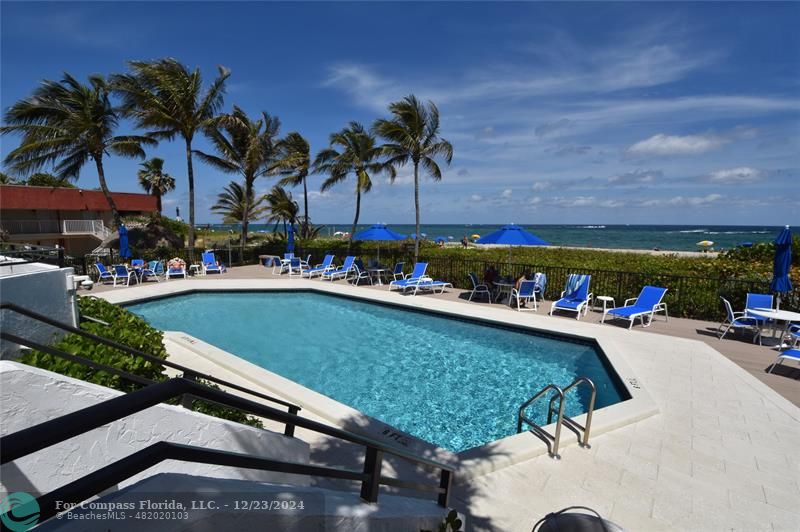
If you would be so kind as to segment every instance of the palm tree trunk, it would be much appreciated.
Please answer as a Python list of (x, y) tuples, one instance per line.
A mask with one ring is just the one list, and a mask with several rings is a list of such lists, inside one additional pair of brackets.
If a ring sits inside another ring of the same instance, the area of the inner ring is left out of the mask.
[(360, 180), (357, 179), (357, 187), (356, 206), (355, 215), (352, 227), (348, 241), (347, 251), (349, 255), (351, 247), (353, 235), (355, 234), (358, 221), (360, 213), (360, 209), (361, 185)]
[(305, 217), (304, 238), (309, 238), (309, 224), (308, 203), (307, 186), (306, 177), (303, 177), (304, 199), (304, 211)]
[(414, 165), (414, 189), (415, 211), (415, 222), (416, 236), (414, 246), (414, 259), (415, 263), (418, 262), (419, 254), (419, 242), (421, 237), (420, 232), (420, 217), (419, 194), (419, 182), (418, 167), (419, 163), (415, 160)]
[(161, 193), (156, 190), (155, 189), (154, 194), (156, 196), (158, 213), (159, 213), (159, 217), (162, 213), (162, 197)]
[(242, 219), (242, 234), (240, 240), (242, 251), (246, 244), (249, 225), (250, 205), (250, 200), (252, 193), (252, 189), (253, 185), (252, 181), (246, 178), (245, 181), (245, 202)]
[(191, 253), (193, 253), (195, 241), (195, 205), (194, 184), (194, 180), (192, 160), (191, 139), (187, 138), (185, 142), (186, 144), (186, 149), (189, 196), (189, 217), (188, 240), (188, 247), (192, 250)]
[(114, 225), (117, 229), (121, 224), (121, 218), (115, 203), (108, 188), (104, 173), (104, 170), (102, 162), (102, 155), (98, 155), (94, 157), (96, 165), (100, 187), (108, 203), (111, 210)]

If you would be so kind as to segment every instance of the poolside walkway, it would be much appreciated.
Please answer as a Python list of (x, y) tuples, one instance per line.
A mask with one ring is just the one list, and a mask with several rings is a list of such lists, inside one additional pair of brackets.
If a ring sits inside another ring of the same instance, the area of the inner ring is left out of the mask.
[[(571, 443), (562, 448), (562, 461), (554, 461), (544, 454), (470, 478), (457, 476), (452, 505), (467, 513), (468, 530), (528, 531), (544, 514), (574, 505), (589, 506), (631, 531), (688, 530), (800, 530), (800, 410), (797, 406), (800, 383), (792, 373), (770, 376), (759, 375), (775, 355), (771, 349), (732, 339), (720, 341), (705, 334), (717, 324), (675, 319), (631, 332), (612, 325), (599, 326), (565, 317), (544, 317), (548, 304), (537, 313), (521, 314), (500, 305), (461, 302), (461, 290), (444, 295), (416, 297), (418, 307), (460, 309), (477, 314), (508, 317), (509, 321), (529, 320), (535, 327), (577, 331), (617, 344), (640, 383), (658, 407), (658, 413), (593, 437), (591, 450), (582, 449)], [(225, 275), (169, 282), (170, 287), (156, 286), (110, 289), (98, 287), (97, 293), (115, 301), (155, 294), (182, 286), (254, 287), (290, 283), (309, 286), (309, 281), (279, 280), (262, 266), (235, 268)], [(357, 466), (357, 457), (350, 448), (325, 447), (325, 441), (314, 441), (312, 447), (322, 443), (323, 451), (312, 456), (317, 463)], [(333, 284), (344, 294), (360, 290), (341, 282)], [(735, 359), (763, 357), (749, 368)], [(488, 445), (484, 460), (497, 459)], [(397, 301), (400, 296), (385, 294), (387, 300)], [(232, 380), (242, 376), (219, 374)], [(772, 379), (784, 379), (779, 386)]]

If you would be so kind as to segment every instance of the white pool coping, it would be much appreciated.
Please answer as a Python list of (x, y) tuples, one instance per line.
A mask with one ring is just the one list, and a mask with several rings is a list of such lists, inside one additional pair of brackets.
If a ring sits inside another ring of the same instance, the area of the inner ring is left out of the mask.
[[(157, 298), (194, 292), (227, 290), (262, 291), (304, 290), (350, 297), (361, 300), (438, 313), (453, 317), (474, 319), (493, 324), (518, 327), (532, 331), (573, 337), (596, 342), (617, 374), (631, 399), (595, 411), (589, 440), (617, 428), (628, 425), (656, 414), (660, 409), (630, 367), (626, 358), (636, 356), (640, 344), (629, 340), (640, 333), (575, 320), (523, 313), (513, 313), (483, 305), (474, 305), (432, 297), (414, 297), (394, 292), (367, 289), (344, 284), (296, 279), (227, 279), (221, 278), (161, 283), (97, 294), (115, 304), (129, 304)], [(389, 444), (403, 443), (405, 448), (457, 467), (459, 478), (473, 478), (545, 454), (548, 450), (542, 441), (527, 431), (456, 454), (428, 443), (330, 398), (180, 331), (169, 331), (166, 336), (169, 340), (256, 386), (299, 405), (304, 409), (337, 426), (345, 420), (359, 423), (356, 431)], [(561, 437), (561, 449), (578, 444), (575, 435), (564, 428)], [(578, 416), (575, 421), (584, 424), (586, 416)], [(690, 340), (670, 339), (676, 342), (695, 342)], [(547, 427), (552, 435), (553, 427)]]

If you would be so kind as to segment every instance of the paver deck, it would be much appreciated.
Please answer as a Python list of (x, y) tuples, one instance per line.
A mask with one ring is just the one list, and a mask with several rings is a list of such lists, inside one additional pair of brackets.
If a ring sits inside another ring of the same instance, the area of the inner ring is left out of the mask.
[[(590, 323), (570, 324), (570, 328), (595, 332), (626, 346), (628, 363), (659, 408), (659, 414), (594, 437), (590, 451), (573, 445), (562, 448), (562, 461), (555, 461), (544, 455), (459, 482), (457, 475), (453, 505), (467, 513), (470, 530), (527, 531), (544, 514), (572, 505), (589, 506), (629, 530), (800, 530), (800, 409), (796, 406), (799, 384), (790, 367), (785, 374), (769, 376), (758, 375), (774, 357), (774, 350), (737, 340), (720, 341), (703, 333), (717, 324), (671, 319), (666, 325), (658, 322), (649, 329), (629, 331), (610, 325), (600, 326)], [(261, 266), (232, 269), (228, 274), (188, 281), (168, 281), (193, 286), (208, 282), (221, 288), (233, 281), (244, 286), (259, 286), (247, 281), (273, 277)], [(165, 287), (115, 289), (111, 301), (157, 293)], [(351, 449), (330, 449), (315, 458), (342, 466), (341, 460), (353, 460)], [(553, 320), (576, 321), (568, 317), (543, 317), (544, 308), (526, 315), (539, 326)], [(433, 305), (429, 297), (454, 301), (460, 299), (460, 291), (438, 296), (418, 296), (420, 306)], [(486, 311), (494, 313), (516, 312), (494, 304)], [(761, 357), (765, 361), (746, 365), (750, 357)], [(463, 302), (466, 314), (470, 305), (489, 305)], [(98, 296), (110, 290), (98, 289)], [(387, 298), (403, 297), (386, 293)]]

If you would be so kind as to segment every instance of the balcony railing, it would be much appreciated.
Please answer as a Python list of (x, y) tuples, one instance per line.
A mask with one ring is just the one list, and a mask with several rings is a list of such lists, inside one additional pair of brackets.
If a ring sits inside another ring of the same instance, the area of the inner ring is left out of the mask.
[(60, 222), (56, 220), (3, 220), (0, 224), (9, 234), (62, 234), (66, 235), (77, 234), (86, 234), (93, 235), (101, 239), (105, 238), (110, 234), (110, 230), (105, 226), (102, 220), (97, 219), (95, 220), (63, 220)]

